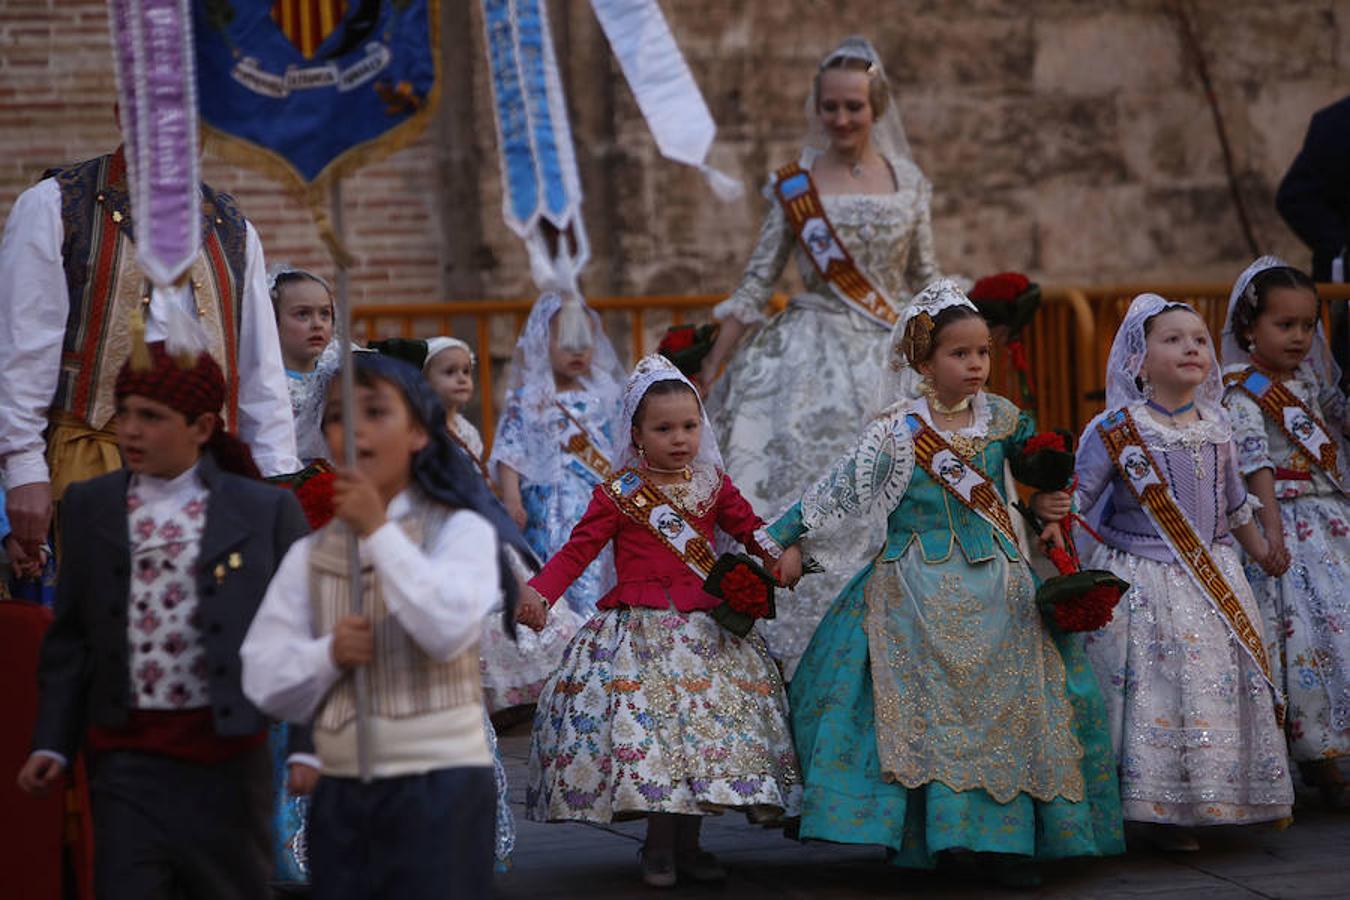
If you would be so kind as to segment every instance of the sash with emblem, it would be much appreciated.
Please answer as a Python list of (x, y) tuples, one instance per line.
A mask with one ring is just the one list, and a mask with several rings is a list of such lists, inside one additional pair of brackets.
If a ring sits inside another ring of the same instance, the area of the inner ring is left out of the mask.
[[(1196, 533), (1192, 524), (1178, 505), (1128, 410), (1120, 409), (1106, 415), (1097, 427), (1109, 456), (1141, 506), (1183, 567), (1207, 597), (1243, 648), (1260, 669), (1266, 680), (1277, 693), (1260, 631), (1250, 619), (1216, 563)], [(1276, 703), (1277, 718), (1283, 721), (1283, 707)]]
[(1233, 372), (1225, 377), (1225, 383), (1251, 397), (1258, 405), (1265, 416), (1277, 426), (1294, 447), (1332, 478), (1337, 487), (1342, 485), (1337, 443), (1319, 416), (1312, 411), (1285, 385), (1252, 366), (1240, 372)]
[(566, 418), (567, 426), (562, 435), (561, 449), (571, 457), (570, 463), (584, 474), (592, 477), (601, 482), (607, 479), (611, 473), (610, 463), (606, 455), (597, 448), (590, 434), (583, 426), (560, 401), (554, 401)]
[(965, 506), (986, 520), (1016, 546), (1021, 546), (1007, 506), (993, 483), (979, 468), (956, 452), (944, 438), (918, 415), (911, 413), (905, 419), (913, 438), (916, 463), (940, 486)]
[(825, 212), (823, 205), (808, 171), (793, 163), (781, 168), (775, 176), (774, 190), (787, 219), (808, 259), (822, 278), (845, 304), (878, 324), (889, 328), (896, 323), (898, 316), (894, 305), (879, 286), (875, 285), (863, 272), (839, 239)]
[(610, 497), (623, 513), (646, 528), (703, 580), (707, 580), (717, 561), (717, 557), (710, 542), (687, 521), (687, 513), (671, 500), (657, 487), (645, 479), (639, 470), (628, 468), (619, 472), (609, 484)]

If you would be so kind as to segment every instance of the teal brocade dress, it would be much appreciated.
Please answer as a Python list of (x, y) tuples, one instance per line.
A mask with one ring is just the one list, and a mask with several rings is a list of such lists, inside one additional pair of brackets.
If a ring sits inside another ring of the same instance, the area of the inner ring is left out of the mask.
[[(1035, 607), (1033, 575), (1016, 546), (917, 467), (892, 486), (891, 498), (904, 492), (887, 516), (882, 550), (845, 586), (816, 630), (789, 688), (793, 730), (805, 784), (800, 838), (887, 846), (896, 865), (929, 869), (940, 851), (955, 849), (1043, 858), (1116, 854), (1124, 851), (1119, 793), (1104, 704), (1078, 635), (1051, 634)], [(833, 503), (864, 507), (883, 492), (875, 486), (914, 454), (905, 416), (928, 416), (921, 399), (873, 423), (821, 484), (834, 484), (794, 505), (768, 531), (784, 546), (800, 540), (809, 556), (812, 534), (803, 517), (803, 502), (828, 516)], [(999, 396), (976, 396), (975, 425), (965, 431), (969, 459), (990, 477), (1005, 498), (1004, 462), (1034, 431), (1030, 417)], [(806, 521), (822, 521), (808, 509)]]

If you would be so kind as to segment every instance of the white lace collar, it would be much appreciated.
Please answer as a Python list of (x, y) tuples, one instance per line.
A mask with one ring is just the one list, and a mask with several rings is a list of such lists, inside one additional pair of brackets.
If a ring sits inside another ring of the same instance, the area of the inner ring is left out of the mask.
[(705, 462), (696, 462), (691, 465), (692, 478), (688, 481), (679, 481), (667, 484), (660, 484), (653, 482), (667, 497), (695, 517), (701, 517), (706, 513), (716, 499), (722, 480), (722, 473), (716, 466)]
[(1190, 446), (1202, 443), (1223, 444), (1232, 438), (1231, 426), (1226, 415), (1220, 410), (1198, 405), (1199, 419), (1186, 425), (1176, 426), (1164, 423), (1156, 419), (1144, 401), (1129, 407), (1130, 413), (1146, 440), (1151, 436), (1155, 439), (1154, 443), (1167, 447), (1182, 445)]
[(926, 398), (920, 397), (910, 401), (907, 411), (916, 414), (926, 422), (928, 426), (945, 438), (955, 437), (977, 439), (988, 436), (992, 413), (987, 393), (982, 390), (974, 395), (971, 402), (973, 417), (970, 425), (954, 430), (945, 430), (939, 427), (932, 417)]

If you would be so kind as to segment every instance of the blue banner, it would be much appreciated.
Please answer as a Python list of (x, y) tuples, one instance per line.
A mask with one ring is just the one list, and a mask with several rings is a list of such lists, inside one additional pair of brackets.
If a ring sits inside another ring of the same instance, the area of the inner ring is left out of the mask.
[(200, 117), (227, 157), (288, 176), (311, 187), (402, 147), (417, 136), (436, 103), (439, 90), (439, 0), (193, 0)]

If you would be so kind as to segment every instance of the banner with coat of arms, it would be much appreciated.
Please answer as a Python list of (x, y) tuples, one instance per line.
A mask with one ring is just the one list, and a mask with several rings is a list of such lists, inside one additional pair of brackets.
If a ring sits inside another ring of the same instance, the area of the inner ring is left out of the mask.
[(201, 117), (213, 147), (238, 163), (261, 169), (308, 191), (314, 203), (323, 185), (408, 144), (422, 131), (439, 95), (439, 0), (194, 0), (193, 20)]

